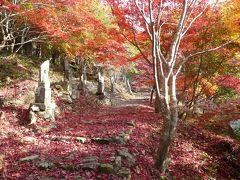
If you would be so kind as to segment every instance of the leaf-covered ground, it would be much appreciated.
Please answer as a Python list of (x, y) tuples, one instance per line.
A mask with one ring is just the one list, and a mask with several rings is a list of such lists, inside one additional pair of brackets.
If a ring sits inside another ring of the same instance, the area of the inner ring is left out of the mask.
[[(98, 105), (93, 96), (82, 96), (72, 104), (67, 104), (61, 99), (56, 97), (56, 102), (58, 106), (58, 111), (55, 122), (45, 121), (36, 122), (36, 125), (26, 125), (26, 120), (28, 109), (28, 105), (23, 105), (20, 103), (14, 103), (34, 89), (33, 85), (36, 83), (31, 80), (26, 80), (0, 90), (0, 97), (9, 97), (12, 103), (4, 105), (0, 110), (0, 146), (1, 174), (0, 179), (39, 179), (43, 178), (62, 179), (99, 179), (124, 179), (112, 173), (108, 174), (100, 173), (98, 169), (90, 170), (84, 170), (80, 165), (85, 157), (94, 156), (98, 157), (100, 163), (113, 163), (115, 154), (118, 150), (127, 149), (132, 154), (136, 161), (133, 166), (123, 161), (122, 166), (131, 170), (131, 179), (158, 179), (153, 167), (155, 151), (156, 151), (160, 134), (162, 121), (160, 116), (155, 114), (153, 108), (149, 106), (149, 102), (145, 99), (137, 99), (126, 102), (120, 106), (104, 106)], [(211, 177), (219, 179), (237, 179), (240, 175), (240, 154), (237, 142), (228, 136), (218, 135), (214, 131), (210, 131), (211, 127), (197, 121), (193, 122), (184, 122), (180, 121), (176, 138), (170, 153), (170, 163), (169, 170), (166, 175), (170, 178), (174, 176), (178, 179), (185, 178), (197, 178), (208, 179)], [(110, 144), (100, 144), (92, 140), (95, 138), (111, 138), (128, 131), (130, 122), (135, 122), (135, 127), (126, 144), (108, 143)], [(37, 161), (21, 162), (20, 159), (33, 155), (38, 155), (40, 159), (54, 164), (53, 168), (49, 169), (40, 169), (37, 165)], [(84, 143), (80, 143), (76, 138), (81, 137), (87, 138)], [(74, 168), (63, 168), (67, 165)]]

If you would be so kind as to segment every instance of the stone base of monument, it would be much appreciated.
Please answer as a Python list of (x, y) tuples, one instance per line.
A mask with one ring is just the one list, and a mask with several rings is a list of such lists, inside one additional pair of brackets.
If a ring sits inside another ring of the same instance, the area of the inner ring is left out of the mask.
[(48, 119), (54, 121), (55, 119), (55, 114), (56, 104), (53, 102), (51, 103), (47, 106), (43, 103), (34, 103), (30, 104), (29, 110), (29, 114), (28, 119), (31, 125), (32, 124), (36, 123), (38, 117), (42, 119)]

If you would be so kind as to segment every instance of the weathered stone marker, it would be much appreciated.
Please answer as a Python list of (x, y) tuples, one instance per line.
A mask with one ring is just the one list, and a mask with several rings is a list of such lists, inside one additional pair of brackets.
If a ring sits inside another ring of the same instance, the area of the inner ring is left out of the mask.
[(52, 102), (51, 96), (51, 92), (49, 76), (49, 60), (48, 60), (44, 62), (43, 62), (40, 68), (39, 75), (38, 87), (37, 87), (35, 95), (35, 102), (31, 104), (29, 110), (30, 110), (29, 115), (29, 119), (31, 124), (35, 123), (36, 121), (36, 113), (40, 115), (41, 117), (45, 119), (49, 119), (54, 120), (54, 116), (55, 106), (56, 106), (54, 102)]
[(39, 79), (38, 86), (36, 90), (35, 99), (35, 103), (39, 103), (44, 105), (41, 106), (45, 108), (42, 110), (45, 110), (51, 103), (51, 92), (49, 76), (48, 77), (49, 69), (49, 62), (47, 59), (41, 66), (39, 74)]

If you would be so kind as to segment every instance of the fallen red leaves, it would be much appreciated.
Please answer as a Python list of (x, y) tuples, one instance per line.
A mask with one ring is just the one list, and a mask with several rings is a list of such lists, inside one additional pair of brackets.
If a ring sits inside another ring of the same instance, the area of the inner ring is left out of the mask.
[[(71, 110), (67, 110), (66, 105), (60, 100), (56, 101), (61, 111), (54, 123), (55, 127), (49, 129), (52, 123), (48, 121), (43, 121), (37, 122), (36, 126), (31, 128), (21, 125), (22, 120), (26, 117), (27, 107), (8, 106), (0, 110), (4, 113), (4, 117), (0, 122), (0, 154), (4, 156), (4, 171), (2, 174), (2, 179), (37, 179), (43, 177), (49, 177), (71, 179), (80, 176), (84, 179), (121, 179), (115, 175), (109, 174), (101, 174), (95, 170), (83, 170), (80, 168), (75, 171), (67, 171), (59, 167), (65, 164), (70, 164), (77, 168), (83, 158), (90, 155), (99, 157), (101, 162), (113, 162), (116, 151), (123, 148), (127, 148), (135, 157), (137, 162), (136, 166), (131, 167), (131, 175), (132, 179), (158, 179), (154, 170), (154, 157), (157, 147), (160, 134), (161, 120), (160, 116), (154, 114), (153, 108), (149, 107), (145, 101), (134, 102), (134, 106), (130, 101), (128, 106), (112, 107), (100, 106), (96, 105), (93, 97), (87, 96), (89, 99), (82, 97), (73, 104)], [(205, 179), (211, 177), (223, 179), (226, 178), (236, 178), (239, 164), (234, 164), (233, 156), (239, 158), (237, 150), (237, 146), (236, 142), (229, 138), (218, 136), (198, 125), (184, 123), (180, 122), (174, 144), (170, 154), (171, 161), (168, 174), (178, 177), (177, 179), (185, 177), (199, 177)], [(115, 136), (129, 128), (126, 123), (132, 120), (135, 120), (136, 127), (130, 137), (129, 141), (125, 144), (119, 144), (113, 143), (107, 144), (98, 144), (92, 141), (91, 138), (101, 137), (102, 138), (109, 138)], [(20, 162), (19, 159), (31, 155), (39, 155), (40, 158), (50, 161), (56, 165), (53, 169), (45, 170), (40, 170), (34, 162)], [(69, 137), (69, 141), (52, 141), (47, 137), (54, 136)], [(223, 146), (217, 144), (223, 142), (229, 144), (233, 148), (232, 152), (225, 151)], [(83, 144), (78, 142), (75, 137), (85, 137), (87, 141)], [(13, 91), (5, 91), (1, 90), (0, 93), (7, 92), (2, 95), (6, 96)], [(28, 89), (24, 90), (20, 88), (22, 93), (27, 93)], [(128, 167), (127, 163), (122, 165)], [(31, 140), (22, 140), (27, 138)]]

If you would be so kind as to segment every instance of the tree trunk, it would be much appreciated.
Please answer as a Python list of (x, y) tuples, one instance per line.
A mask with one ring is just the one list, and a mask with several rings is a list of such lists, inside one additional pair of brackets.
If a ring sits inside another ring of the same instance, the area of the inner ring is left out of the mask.
[(68, 61), (65, 57), (63, 61), (64, 69), (64, 81), (68, 81), (67, 82), (72, 80), (73, 77), (72, 72), (69, 65)]
[(131, 80), (127, 79), (126, 82), (127, 89), (130, 94), (134, 94), (132, 92), (130, 81)]
[[(150, 105), (152, 105), (153, 101), (153, 97), (156, 87), (154, 84), (151, 90), (150, 97)], [(157, 94), (157, 93), (156, 92), (156, 94)]]
[(111, 87), (111, 92), (112, 94), (116, 93), (116, 89), (115, 84), (116, 82), (115, 75), (113, 75), (110, 77)]
[(98, 87), (96, 95), (100, 96), (99, 97), (99, 99), (103, 99), (104, 97), (104, 93), (105, 95), (104, 91), (105, 85), (104, 87), (104, 82), (103, 69), (101, 68), (98, 73)]
[(177, 124), (177, 117), (173, 117), (169, 118), (164, 118), (164, 126), (162, 132), (162, 134), (160, 138), (159, 143), (156, 160), (155, 163), (156, 168), (160, 170), (160, 171), (164, 173), (165, 172), (167, 168), (169, 163), (168, 156), (169, 148), (174, 138), (174, 136)]
[(161, 111), (160, 112), (161, 108), (161, 104), (160, 106), (161, 102), (160, 104), (160, 99), (157, 93), (155, 95), (155, 103), (154, 107), (155, 109), (155, 113), (160, 113)]
[[(174, 137), (176, 130), (178, 118), (177, 100), (176, 93), (176, 76), (171, 76), (170, 85), (170, 89), (168, 84), (168, 80), (165, 79), (165, 83), (163, 85), (164, 89), (164, 96), (160, 99), (160, 103), (162, 107), (161, 110), (163, 117), (164, 122), (163, 127), (162, 134), (159, 141), (159, 145), (156, 158), (155, 165), (160, 171), (164, 173), (166, 170), (168, 166), (169, 162), (167, 157), (168, 157), (169, 148), (174, 138)], [(170, 103), (169, 101), (170, 98)]]

